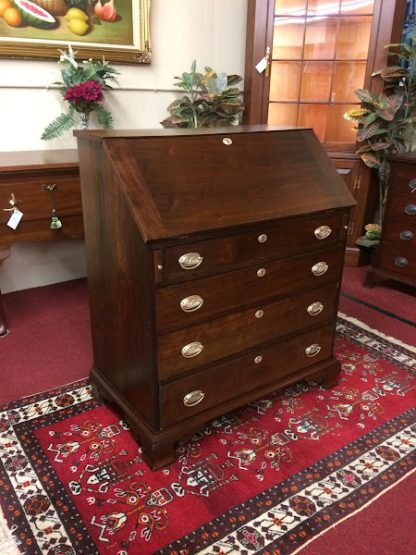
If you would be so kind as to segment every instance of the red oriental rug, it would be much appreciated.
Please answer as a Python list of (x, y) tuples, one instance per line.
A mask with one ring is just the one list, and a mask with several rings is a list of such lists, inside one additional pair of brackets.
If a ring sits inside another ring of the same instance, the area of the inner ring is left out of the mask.
[(416, 350), (370, 330), (355, 320), (340, 315), (337, 330), (337, 356), (343, 365), (339, 386), (329, 390), (302, 383), (251, 404), (211, 422), (206, 428), (178, 447), (176, 463), (153, 474), (142, 461), (140, 448), (118, 411), (95, 399), (87, 382), (81, 381), (56, 390), (8, 404), (0, 409), (0, 499), (8, 529), (20, 553), (55, 555), (105, 554), (112, 555), (211, 555), (292, 554), (339, 521), (358, 511), (411, 473), (416, 467)]

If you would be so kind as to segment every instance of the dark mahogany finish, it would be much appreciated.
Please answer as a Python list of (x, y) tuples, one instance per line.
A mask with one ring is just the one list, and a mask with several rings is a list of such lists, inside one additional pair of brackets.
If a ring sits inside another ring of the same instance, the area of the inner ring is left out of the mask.
[[(71, 238), (83, 238), (83, 232), (78, 162), (77, 150), (47, 150), (41, 151), (0, 152), (0, 265), (10, 254), (10, 246), (17, 241), (47, 241)], [(13, 196), (17, 207), (25, 215), (15, 231), (6, 225), (11, 215), (10, 209)], [(62, 229), (50, 229), (53, 204), (57, 215), (62, 224)], [(6, 322), (0, 294), (0, 336), (6, 332)], [(47, 190), (47, 186), (54, 186), (52, 194)]]
[(396, 157), (390, 159), (391, 167), (391, 172), (389, 180), (389, 188), (382, 229), (382, 233), (377, 258), (373, 266), (367, 273), (365, 285), (372, 288), (377, 282), (389, 279), (405, 283), (416, 287), (416, 155), (412, 153), (394, 156)]
[(155, 470), (175, 459), (174, 443), (202, 427), (205, 422), (273, 390), (306, 379), (320, 379), (326, 387), (336, 383), (340, 365), (333, 356), (334, 328), (349, 212), (355, 202), (310, 129), (274, 129), (266, 126), (246, 126), (214, 130), (171, 130), (118, 132), (76, 131), (78, 139), (94, 357), (91, 377), (105, 397), (118, 403), (140, 437), (146, 462)]

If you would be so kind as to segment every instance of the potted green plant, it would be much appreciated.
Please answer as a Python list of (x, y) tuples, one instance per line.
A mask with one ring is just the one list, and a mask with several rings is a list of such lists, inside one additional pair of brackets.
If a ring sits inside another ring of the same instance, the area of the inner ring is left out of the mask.
[(360, 245), (369, 246), (377, 245), (380, 235), (387, 195), (390, 165), (387, 159), (388, 155), (412, 150), (415, 146), (416, 100), (416, 46), (414, 40), (409, 43), (390, 44), (385, 47), (389, 49), (389, 56), (396, 57), (396, 63), (372, 74), (372, 77), (380, 77), (384, 83), (383, 92), (379, 94), (374, 94), (367, 89), (357, 89), (355, 93), (362, 103), (360, 108), (356, 108), (347, 112), (344, 117), (354, 122), (357, 130), (357, 141), (363, 145), (356, 152), (366, 165), (377, 170), (379, 189), (379, 197), (376, 222), (366, 225), (366, 235), (357, 241)]
[(182, 97), (173, 101), (167, 108), (171, 115), (160, 123), (166, 128), (178, 127), (183, 128), (218, 127), (239, 124), (244, 107), (243, 103), (240, 97), (241, 91), (235, 85), (243, 79), (238, 75), (228, 75), (224, 73), (216, 73), (211, 67), (205, 67), (205, 73), (196, 72), (196, 61), (193, 61), (190, 72), (184, 72), (181, 77), (175, 77), (177, 87), (186, 92)]

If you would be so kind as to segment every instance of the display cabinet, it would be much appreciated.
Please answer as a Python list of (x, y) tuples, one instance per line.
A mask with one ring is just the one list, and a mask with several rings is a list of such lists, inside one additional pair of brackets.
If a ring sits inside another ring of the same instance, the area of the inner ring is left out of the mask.
[[(352, 214), (347, 245), (347, 263), (360, 264), (363, 254), (354, 242), (363, 234), (366, 214), (372, 214), (374, 194), (371, 190), (372, 179), (370, 170), (355, 156), (355, 132), (350, 121), (344, 119), (343, 114), (360, 103), (354, 92), (358, 88), (369, 88), (374, 92), (380, 92), (382, 85), (381, 81), (371, 79), (372, 73), (387, 64), (386, 44), (400, 41), (406, 3), (400, 0), (262, 0), (248, 0), (247, 40), (245, 78), (245, 122), (309, 127), (313, 129), (348, 185), (357, 202), (357, 207)], [(264, 64), (257, 65), (263, 58)]]

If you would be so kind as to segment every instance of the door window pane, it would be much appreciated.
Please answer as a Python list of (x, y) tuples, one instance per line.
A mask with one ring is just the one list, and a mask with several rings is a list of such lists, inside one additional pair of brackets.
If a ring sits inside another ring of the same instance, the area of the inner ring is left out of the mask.
[(314, 15), (324, 17), (331, 15), (338, 15), (339, 11), (340, 4), (340, 0), (309, 0), (308, 3), (308, 12), (307, 10), (308, 15)]
[(335, 49), (337, 26), (337, 18), (333, 17), (329, 17), (325, 18), (308, 18), (308, 24), (306, 30), (305, 36), (304, 59), (333, 59)]
[(353, 127), (353, 123), (343, 117), (344, 113), (359, 105), (357, 104), (332, 104), (329, 108), (327, 124), (325, 136), (325, 141), (335, 143), (355, 143), (356, 130)]
[(328, 110), (328, 106), (325, 104), (304, 104), (299, 107), (298, 125), (302, 127), (311, 127), (321, 142), (325, 139), (325, 132)]
[(272, 55), (273, 59), (298, 59), (302, 57), (303, 42), (304, 34), (304, 26), (305, 22), (304, 18), (294, 19), (296, 18), (275, 18)]
[(275, 5), (275, 15), (291, 16), (306, 15), (306, 0), (276, 0)]
[(342, 0), (341, 5), (341, 13), (346, 15), (351, 14), (365, 14), (369, 15), (373, 13), (374, 4), (374, 0)]
[(298, 104), (280, 103), (269, 103), (268, 124), (280, 125), (289, 126), (296, 126), (297, 118)]
[(317, 101), (328, 102), (330, 95), (333, 62), (305, 62), (303, 66), (300, 99), (303, 101)]
[(372, 17), (362, 17), (340, 17), (339, 24), (336, 48), (336, 59), (367, 59), (368, 54)]
[(287, 101), (297, 101), (299, 97), (300, 80), (302, 67), (300, 62), (272, 62), (270, 82), (270, 92), (269, 97), (271, 101), (276, 101), (280, 100)]
[(364, 84), (366, 66), (366, 62), (336, 62), (331, 94), (331, 102), (355, 102), (358, 100), (354, 91), (359, 88), (362, 88)]

